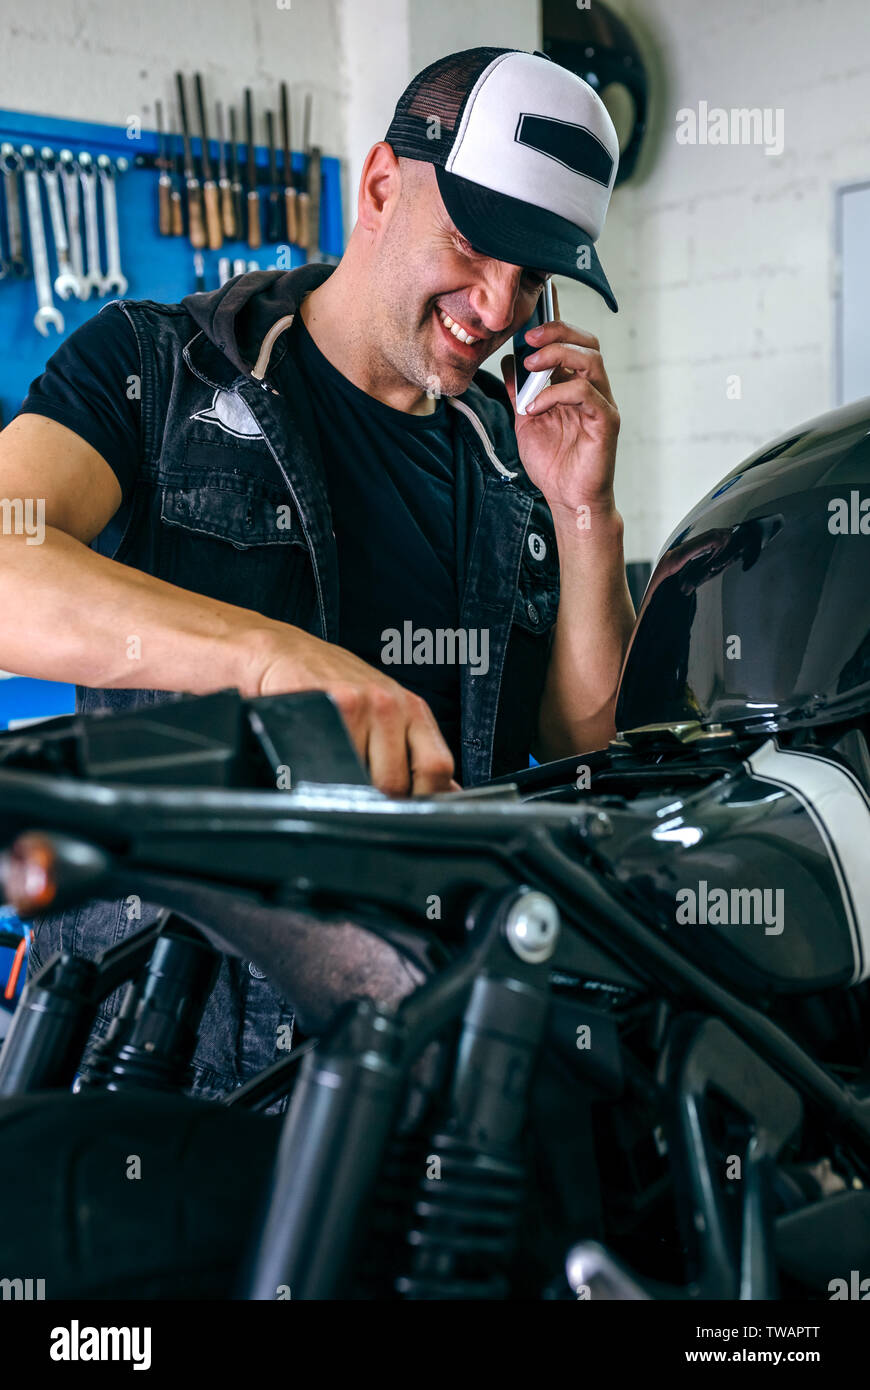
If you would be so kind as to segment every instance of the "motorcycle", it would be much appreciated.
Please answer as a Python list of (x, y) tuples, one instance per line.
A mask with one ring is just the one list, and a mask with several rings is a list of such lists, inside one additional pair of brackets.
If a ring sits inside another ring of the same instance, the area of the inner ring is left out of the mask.
[[(862, 562), (870, 528), (870, 399), (822, 415), (748, 458), (697, 505), (668, 541), (645, 594), (619, 688), (616, 737), (606, 749), (526, 770), (470, 790), (401, 803), (371, 788), (331, 700), (317, 693), (245, 700), (234, 690), (117, 716), (73, 716), (0, 736), (0, 880), (5, 900), (25, 919), (49, 908), (138, 894), (164, 906), (162, 917), (91, 960), (62, 950), (27, 982), (0, 1057), (0, 1166), (9, 1190), (22, 1164), (40, 1175), (38, 1200), (18, 1203), (0, 1240), (3, 1263), (42, 1270), (51, 1296), (343, 1299), (829, 1299), (870, 1265), (870, 613)], [(293, 1000), (303, 1037), (282, 1061), (214, 1103), (183, 1094), (201, 1015), (223, 953), (249, 959)], [(124, 985), (124, 1005), (88, 1054), (85, 1049), (100, 1003)]]

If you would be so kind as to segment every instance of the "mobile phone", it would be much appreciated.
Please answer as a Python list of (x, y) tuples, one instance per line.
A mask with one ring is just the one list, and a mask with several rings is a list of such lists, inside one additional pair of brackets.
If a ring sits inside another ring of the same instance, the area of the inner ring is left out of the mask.
[(537, 349), (525, 341), (525, 334), (530, 330), (555, 319), (552, 282), (548, 279), (545, 283), (534, 312), (521, 331), (513, 336), (516, 391), (516, 408), (518, 414), (525, 414), (529, 405), (549, 383), (554, 369), (538, 372), (530, 371), (525, 368), (525, 361)]

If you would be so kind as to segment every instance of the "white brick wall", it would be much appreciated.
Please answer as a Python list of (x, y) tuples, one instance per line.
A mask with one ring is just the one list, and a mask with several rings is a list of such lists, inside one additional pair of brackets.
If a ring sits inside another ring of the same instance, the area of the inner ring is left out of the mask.
[[(651, 558), (687, 509), (726, 472), (762, 444), (833, 405), (834, 191), (838, 184), (870, 178), (870, 15), (865, 0), (734, 0), (725, 6), (689, 0), (612, 1), (639, 36), (657, 85), (642, 178), (616, 190), (599, 250), (621, 308), (616, 317), (588, 290), (560, 285), (564, 313), (599, 335), (622, 420), (618, 466), (618, 500), (626, 521), (627, 559)], [(758, 147), (678, 146), (674, 137), (676, 111), (703, 102), (720, 107), (783, 107), (786, 148), (778, 158)], [(726, 378), (735, 373), (742, 379), (742, 400), (726, 399)]]
[[(130, 114), (138, 114), (146, 126), (153, 126), (155, 96), (175, 110), (174, 71), (203, 72), (207, 98), (240, 105), (242, 86), (252, 86), (259, 115), (258, 141), (266, 139), (261, 116), (267, 102), (275, 106), (279, 81), (291, 82), (294, 101), (294, 144), (299, 148), (304, 91), (313, 91), (313, 138), (331, 154), (343, 149), (345, 96), (339, 59), (339, 15), (345, 0), (289, 0), (289, 8), (280, 8), (275, 0), (146, 0), (139, 3), (111, 0), (7, 0), (4, 5), (3, 90), (0, 102), (6, 108), (122, 125)], [(188, 87), (188, 116), (198, 132), (192, 88)]]

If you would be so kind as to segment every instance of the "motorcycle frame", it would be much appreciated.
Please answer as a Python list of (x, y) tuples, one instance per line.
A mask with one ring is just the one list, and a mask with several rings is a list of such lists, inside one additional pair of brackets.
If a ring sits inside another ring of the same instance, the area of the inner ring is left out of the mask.
[[(465, 1013), (473, 1006), (504, 1015), (494, 1033), (514, 1037), (519, 1023), (510, 1006), (548, 996), (542, 967), (501, 1000), (497, 991), (526, 967), (506, 946), (503, 926), (509, 903), (532, 889), (558, 902), (563, 925), (546, 969), (657, 992), (671, 1008), (678, 1024), (664, 1049), (659, 1084), (673, 1099), (669, 1138), (694, 1203), (704, 1201), (705, 1235), (695, 1233), (697, 1278), (689, 1290), (660, 1290), (657, 1297), (736, 1296), (733, 1276), (734, 1234), (721, 1210), (710, 1199), (709, 1143), (704, 1120), (711, 1077), (727, 1094), (730, 1084), (704, 1040), (714, 1019), (763, 1073), (780, 1080), (780, 1115), (792, 1115), (794, 1091), (840, 1136), (866, 1154), (870, 1130), (870, 1095), (841, 1081), (764, 1013), (685, 957), (597, 870), (580, 805), (522, 800), (511, 783), (426, 801), (392, 802), (370, 788), (343, 744), (337, 751), (333, 727), (318, 722), (323, 697), (275, 697), (252, 703), (247, 717), (271, 768), (288, 763), (303, 734), (306, 759), (328, 783), (298, 782), (292, 793), (227, 788), (223, 783), (239, 757), (239, 698), (225, 693), (197, 701), (197, 731), (212, 714), (206, 745), (198, 732), (193, 756), (176, 760), (175, 778), (195, 785), (156, 785), (145, 755), (141, 778), (129, 758), (131, 717), (108, 721), (59, 721), (41, 745), (54, 748), (51, 775), (15, 766), (17, 750), (32, 759), (34, 744), (8, 735), (0, 743), (13, 754), (0, 764), (0, 828), (42, 831), (76, 867), (70, 883), (60, 883), (58, 904), (137, 893), (188, 920), (203, 920), (191, 910), (203, 888), (214, 912), (223, 898), (315, 914), (338, 904), (420, 927), (412, 905), (439, 896), (445, 935), (459, 949), (456, 959), (391, 1014), (363, 1002), (347, 1006), (315, 1048), (306, 1046), (244, 1291), (247, 1297), (275, 1297), (276, 1284), (288, 1284), (294, 1297), (333, 1296), (346, 1276), (367, 1201), (415, 1058), (439, 1032), (478, 1027)], [(7, 1067), (5, 1095), (67, 1084), (85, 1020), (101, 999), (140, 966), (154, 942), (141, 932), (107, 953), (97, 967), (73, 958), (49, 961), (32, 985), (45, 989), (54, 970), (64, 982), (64, 1006), (50, 1041), (21, 1038), (16, 1072)], [(756, 1114), (757, 1137), (749, 1143), (740, 1239), (741, 1296), (767, 1296), (771, 1283), (765, 1168), (790, 1131)], [(259, 1108), (287, 1091), (296, 1072), (299, 1050), (234, 1094), (231, 1102)], [(78, 740), (81, 775), (61, 772), (67, 744)], [(499, 1116), (508, 1147), (525, 1105)], [(487, 1065), (503, 1064), (496, 1040), (476, 1039)], [(321, 1188), (325, 1172), (335, 1184), (335, 1197)], [(190, 721), (191, 715), (177, 705), (172, 717)]]

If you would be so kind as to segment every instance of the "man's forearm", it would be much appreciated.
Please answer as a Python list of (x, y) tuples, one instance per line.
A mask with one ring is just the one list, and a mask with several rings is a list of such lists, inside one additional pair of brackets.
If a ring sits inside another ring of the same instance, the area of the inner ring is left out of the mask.
[(0, 587), (4, 596), (0, 622), (0, 668), (19, 674), (101, 688), (150, 688), (201, 694), (233, 686), (250, 695), (256, 694), (258, 636), (267, 637), (276, 624), (247, 610), (195, 594), (99, 555), (58, 529), (47, 526), (43, 544), (31, 547), (22, 536), (5, 536), (0, 543)]
[(623, 521), (614, 506), (579, 516), (587, 525), (579, 526), (577, 514), (557, 509), (553, 512), (560, 563), (560, 607), (539, 718), (535, 756), (543, 761), (603, 747), (614, 732), (614, 712), (618, 681), (635, 614), (626, 582), (623, 549)]

